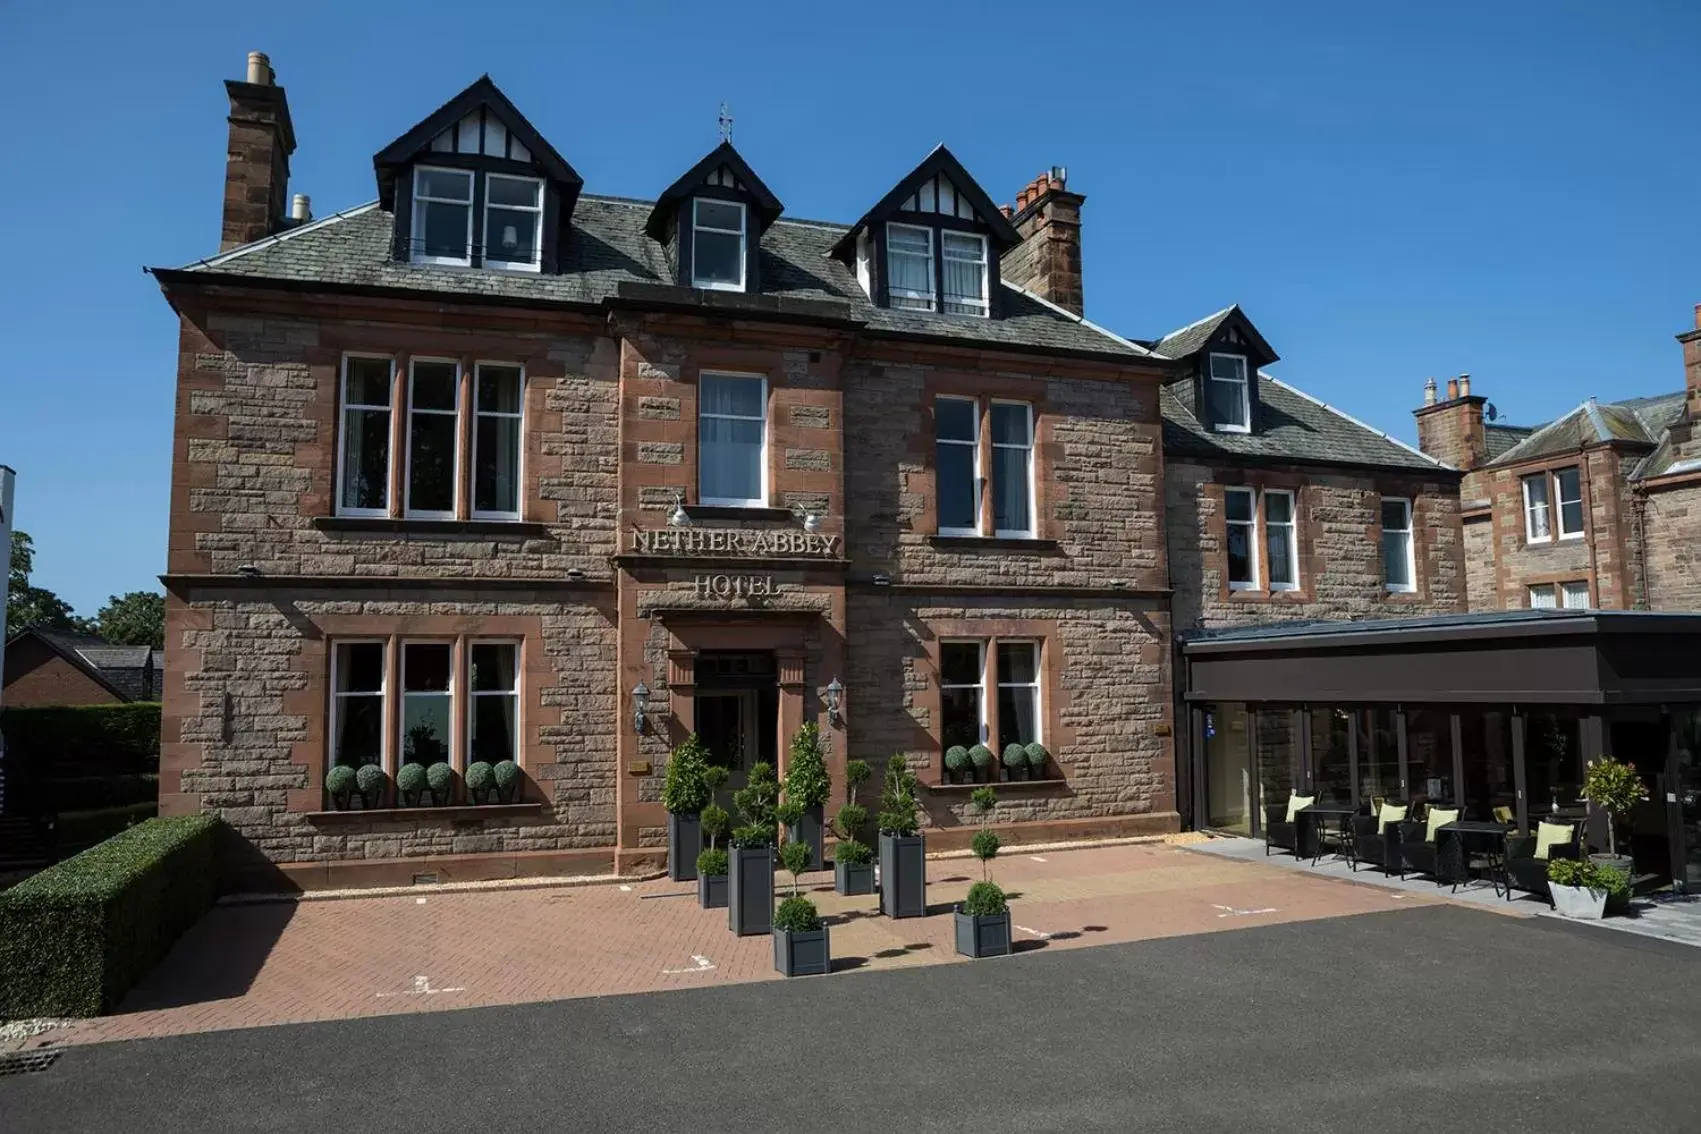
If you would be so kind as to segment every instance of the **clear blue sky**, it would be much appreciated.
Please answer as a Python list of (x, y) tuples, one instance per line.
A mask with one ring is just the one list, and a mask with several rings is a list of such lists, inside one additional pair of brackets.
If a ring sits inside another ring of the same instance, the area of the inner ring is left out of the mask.
[(1083, 193), (1087, 315), (1130, 336), (1149, 337), (1239, 301), (1283, 357), (1275, 373), (1407, 440), (1425, 376), (1468, 372), (1511, 421), (1542, 421), (1591, 394), (1620, 398), (1682, 387), (1678, 333), (1701, 298), (1700, 4), (1666, 2), (1326, 3), (1021, 4), (691, 5), (354, 3), (0, 3), (0, 89), (8, 175), (0, 179), (0, 294), (9, 344), (0, 410), (0, 461), (19, 470), (18, 520), (39, 545), (37, 580), (91, 615), (109, 593), (151, 586), (164, 565), (177, 323), (142, 265), (177, 265), (217, 251), (227, 108), (221, 80), (240, 77), (247, 50), (267, 50), (289, 95), (299, 142), (290, 189), (311, 194), (319, 215), (375, 197), (370, 155), (486, 70), (599, 193), (651, 196), (715, 144), (718, 103), (732, 104), (738, 146), (796, 217), (852, 220), (942, 139), (1000, 202), (1049, 164), (1064, 164)]

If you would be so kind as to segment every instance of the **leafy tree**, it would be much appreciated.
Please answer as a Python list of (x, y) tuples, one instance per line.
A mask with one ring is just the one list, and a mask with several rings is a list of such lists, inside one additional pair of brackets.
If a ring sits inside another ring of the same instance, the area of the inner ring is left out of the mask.
[(114, 645), (164, 647), (164, 595), (145, 591), (133, 591), (122, 595), (112, 595), (95, 619), (96, 632), (103, 638)]
[(26, 532), (13, 530), (9, 552), (9, 580), (7, 604), (7, 631), (9, 635), (30, 625), (49, 629), (93, 631), (88, 622), (75, 616), (71, 606), (51, 591), (30, 585), (34, 554), (33, 540)]

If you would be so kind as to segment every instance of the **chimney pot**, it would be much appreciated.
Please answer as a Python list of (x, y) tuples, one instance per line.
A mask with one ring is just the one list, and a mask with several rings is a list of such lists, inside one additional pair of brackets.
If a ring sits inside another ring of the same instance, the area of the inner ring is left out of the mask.
[(1437, 384), (1434, 378), (1430, 377), (1426, 382), (1424, 389), (1424, 396), (1423, 405), (1430, 406), (1436, 404), (1438, 396), (1438, 389)]
[(1008, 220), (1013, 214), (1014, 210), (1011, 205), (1000, 205), (1000, 211)]
[(1701, 302), (1695, 305), (1695, 324), (1697, 329), (1701, 329)]
[(1459, 396), (1459, 380), (1456, 378), (1449, 378), (1447, 385), (1447, 400), (1450, 401), (1456, 400)]
[(1066, 167), (1060, 166), (1052, 166), (1050, 172), (1050, 178), (1053, 185), (1060, 189), (1066, 187), (1067, 175)]
[(269, 63), (269, 58), (264, 52), (254, 51), (248, 54), (246, 81), (251, 84), (258, 85), (272, 85), (274, 74)]
[(1459, 377), (1459, 392), (1461, 397), (1469, 397), (1471, 392), (1471, 376), (1467, 373), (1461, 373)]
[(293, 194), (291, 213), (292, 220), (298, 224), (305, 223), (312, 219), (310, 203), (310, 197), (305, 194)]

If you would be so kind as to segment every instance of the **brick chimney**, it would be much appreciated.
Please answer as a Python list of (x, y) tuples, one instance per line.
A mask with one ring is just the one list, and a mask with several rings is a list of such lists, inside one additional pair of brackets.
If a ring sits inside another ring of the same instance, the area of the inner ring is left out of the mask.
[(220, 252), (263, 238), (285, 228), (289, 158), (296, 146), (284, 88), (275, 84), (275, 75), (264, 52), (250, 52), (245, 81), (225, 81), (230, 102), (229, 133)]
[(1679, 448), (1678, 459), (1690, 459), (1701, 455), (1701, 303), (1695, 306), (1695, 329), (1677, 336), (1684, 353), (1686, 403), (1684, 416), (1670, 427), (1671, 441)]
[(1066, 190), (1066, 169), (1054, 166), (1025, 187), (1006, 211), (1024, 242), (1003, 255), (1000, 265), (1003, 278), (1079, 316), (1084, 312), (1080, 226), (1080, 211), (1085, 196)]
[(1438, 400), (1435, 379), (1429, 379), (1424, 388), (1424, 404), (1414, 411), (1417, 421), (1420, 450), (1432, 457), (1461, 470), (1470, 470), (1486, 462), (1487, 449), (1483, 410), (1487, 398), (1471, 394), (1471, 376), (1465, 374), (1446, 380), (1446, 398)]

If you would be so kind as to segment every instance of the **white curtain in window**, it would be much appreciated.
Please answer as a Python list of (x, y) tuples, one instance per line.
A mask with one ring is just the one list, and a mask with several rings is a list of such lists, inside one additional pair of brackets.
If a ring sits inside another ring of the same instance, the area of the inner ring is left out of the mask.
[(1553, 609), (1557, 607), (1555, 591), (1551, 585), (1542, 585), (1528, 587), (1529, 605), (1530, 609)]
[(942, 234), (945, 311), (958, 314), (984, 314), (987, 306), (985, 298), (986, 266), (986, 247), (983, 239), (977, 236), (947, 232)]
[(750, 504), (762, 502), (762, 462), (765, 412), (763, 380), (759, 378), (703, 376), (699, 385), (699, 500), (708, 503)]
[(894, 225), (888, 228), (889, 273), (888, 289), (895, 307), (933, 310), (933, 260), (930, 230)]

